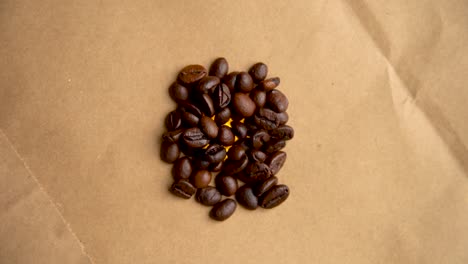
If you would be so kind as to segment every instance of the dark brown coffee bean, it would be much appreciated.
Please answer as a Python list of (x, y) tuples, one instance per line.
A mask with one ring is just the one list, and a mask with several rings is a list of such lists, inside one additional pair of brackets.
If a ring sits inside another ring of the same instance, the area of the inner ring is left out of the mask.
[(199, 170), (197, 171), (192, 175), (191, 182), (196, 188), (202, 188), (208, 186), (209, 182), (210, 184), (211, 178), (212, 176), (210, 171), (203, 169), (204, 170)]
[(171, 111), (167, 116), (165, 120), (165, 124), (168, 131), (173, 131), (178, 129), (181, 128), (182, 124), (182, 120), (181, 116), (178, 111)]
[(261, 207), (265, 208), (270, 209), (277, 206), (282, 203), (288, 198), (289, 194), (289, 188), (285, 185), (277, 185), (273, 187), (262, 196), (260, 198), (260, 203)]
[(195, 148), (201, 148), (208, 144), (209, 140), (201, 130), (197, 127), (186, 129), (182, 136), (182, 140), (188, 147)]
[(236, 84), (237, 76), (240, 73), (238, 72), (232, 72), (230, 73), (224, 77), (223, 82), (224, 83), (227, 85), (231, 92), (232, 93), (234, 93)]
[(229, 150), (227, 154), (229, 159), (232, 160), (240, 160), (246, 156), (245, 148), (241, 146), (236, 144), (237, 145), (233, 145)]
[(263, 107), (265, 107), (264, 106), (266, 102), (267, 96), (266, 92), (259, 90), (255, 89), (250, 93), (250, 97), (256, 105), (258, 110), (259, 109)]
[(177, 102), (183, 102), (189, 99), (189, 89), (176, 82), (175, 82), (170, 86), (169, 91), (170, 95), (173, 100)]
[(228, 196), (234, 195), (238, 188), (238, 184), (237, 179), (231, 176), (220, 173), (215, 179), (215, 183), (217, 188), (223, 195)]
[(211, 164), (209, 161), (201, 159), (202, 158), (197, 158), (193, 160), (193, 165), (194, 169), (203, 170), (208, 170)]
[(224, 125), (220, 127), (218, 133), (218, 140), (222, 145), (226, 146), (230, 146), (234, 143), (235, 139), (234, 135), (229, 127), (228, 127)]
[(271, 172), (269, 168), (265, 163), (255, 162), (248, 165), (245, 170), (246, 175), (245, 176), (247, 177), (246, 182), (255, 182), (264, 180), (270, 177), (271, 176)]
[(289, 140), (293, 138), (294, 136), (294, 129), (291, 127), (287, 125), (282, 125), (277, 128), (270, 131), (270, 135), (275, 138), (278, 139)]
[(252, 78), (247, 72), (242, 72), (237, 75), (236, 84), (236, 91), (243, 93), (248, 93), (253, 89), (254, 85)]
[(204, 156), (204, 160), (206, 160), (211, 163), (217, 163), (221, 162), (225, 159), (226, 155), (226, 149), (222, 146), (218, 144), (213, 144), (206, 149), (203, 156)]
[(266, 77), (268, 73), (268, 68), (266, 64), (260, 62), (255, 64), (250, 68), (249, 73), (255, 83), (258, 83), (264, 80)]
[(168, 163), (172, 163), (174, 162), (179, 158), (180, 152), (179, 148), (177, 144), (169, 141), (163, 141), (161, 145), (160, 156), (162, 160)]
[(268, 165), (272, 174), (272, 175), (276, 175), (283, 166), (287, 158), (287, 154), (286, 153), (282, 151), (279, 151), (272, 154), (265, 163)]
[(196, 200), (203, 205), (212, 206), (221, 201), (222, 197), (220, 192), (214, 187), (210, 186), (207, 186), (207, 187), (199, 189), (198, 190), (196, 194)]
[(220, 78), (219, 78), (215, 76), (207, 76), (200, 80), (200, 81), (197, 87), (197, 91), (200, 93), (208, 93), (208, 92), (213, 90), (216, 86), (220, 84)]
[(213, 101), (215, 108), (219, 110), (224, 108), (228, 106), (231, 101), (231, 92), (227, 85), (223, 83), (221, 83), (214, 88), (212, 95)]
[(172, 169), (172, 173), (173, 177), (175, 180), (182, 179), (187, 179), (191, 176), (192, 172), (192, 165), (191, 160), (187, 157), (182, 157), (177, 160), (174, 164)]
[(267, 93), (267, 100), (268, 104), (272, 110), (279, 113), (284, 112), (288, 109), (289, 102), (287, 98), (281, 91), (277, 90), (272, 90), (271, 92)]
[(255, 149), (260, 149), (263, 145), (264, 147), (265, 143), (269, 141), (271, 137), (270, 136), (267, 131), (263, 130), (258, 130), (251, 136), (252, 146)]
[[(189, 147), (183, 140), (179, 140), (179, 147), (181, 152), (186, 156), (192, 157), (193, 156), (198, 155), (198, 153), (197, 151), (201, 149)], [(193, 165), (194, 165), (193, 161), (192, 164)], [(182, 139), (182, 136), (181, 137)]]
[(278, 86), (279, 86), (280, 82), (280, 78), (278, 77), (274, 77), (265, 80), (259, 83), (258, 88), (259, 89), (268, 92), (274, 89)]
[(187, 126), (191, 127), (196, 126), (198, 125), (200, 118), (195, 115), (187, 111), (183, 111), (181, 114), (182, 119), (186, 125)]
[(249, 154), (250, 154), (249, 157), (251, 161), (256, 162), (263, 162), (267, 159), (267, 155), (263, 152), (259, 150), (254, 150), (256, 149), (252, 150), (251, 150)]
[(197, 117), (199, 118), (202, 116), (202, 112), (195, 104), (189, 103), (184, 103), (179, 107), (179, 111), (182, 112), (188, 112), (193, 114)]
[(218, 134), (218, 131), (219, 129), (214, 120), (213, 121), (210, 117), (204, 116), (203, 116), (200, 121), (200, 126), (202, 131), (207, 137), (212, 138), (216, 138)]
[(227, 73), (229, 69), (229, 66), (227, 60), (224, 58), (217, 58), (212, 64), (210, 68), (209, 75), (218, 77), (219, 78), (223, 78)]
[(180, 198), (188, 199), (196, 192), (196, 188), (186, 180), (180, 180), (178, 181), (173, 183), (169, 190), (170, 190), (170, 192), (177, 196), (182, 197)]
[(226, 107), (216, 114), (215, 119), (216, 124), (221, 125), (222, 125), (229, 121), (229, 120), (231, 116), (231, 109)]
[(213, 172), (218, 172), (222, 170), (223, 165), (223, 161), (220, 162), (212, 164), (209, 166), (209, 170)]
[(240, 139), (242, 139), (246, 137), (248, 132), (247, 126), (243, 123), (238, 121), (239, 122), (232, 123), (232, 130), (236, 136)]
[(184, 131), (184, 129), (178, 129), (178, 130), (167, 132), (164, 133), (162, 137), (164, 141), (168, 141), (170, 142), (177, 143), (179, 140)]
[(238, 189), (235, 196), (238, 203), (244, 207), (250, 210), (255, 210), (258, 206), (258, 200), (257, 196), (255, 196), (252, 189), (250, 185), (246, 184), (247, 185), (244, 185)]
[(279, 125), (283, 125), (287, 123), (289, 119), (289, 116), (287, 112), (282, 112), (277, 114), (277, 119), (279, 123)]
[(242, 147), (247, 150), (251, 149), (252, 148), (251, 141), (249, 138), (245, 138), (243, 139), (239, 139), (236, 143), (236, 145), (238, 145)]
[(210, 212), (210, 217), (215, 220), (219, 221), (223, 221), (233, 215), (235, 211), (237, 206), (236, 202), (232, 199), (228, 198), (218, 203), (214, 206)]
[(256, 106), (254, 102), (250, 98), (247, 94), (239, 93), (235, 93), (233, 97), (232, 103), (233, 105), (234, 110), (240, 115), (244, 117), (248, 117), (253, 115), (256, 109)]
[(286, 112), (279, 114), (270, 109), (265, 108), (261, 108), (258, 112), (254, 117), (254, 118), (256, 125), (262, 128), (267, 130), (271, 130), (277, 128), (280, 124), (280, 119), (283, 118), (283, 117)]
[(286, 146), (286, 142), (283, 140), (273, 140), (267, 143), (269, 144), (264, 148), (265, 152), (265, 153), (270, 154), (274, 153), (282, 149)]
[(215, 111), (213, 100), (212, 100), (210, 95), (208, 94), (202, 94), (202, 95), (197, 97), (197, 105), (198, 105), (200, 110), (207, 116), (210, 117), (214, 115)]
[(245, 156), (239, 160), (233, 160), (227, 159), (224, 163), (223, 172), (224, 172), (231, 175), (235, 174), (243, 170), (247, 167), (248, 163), (248, 158), (249, 157)]
[(255, 195), (257, 196), (261, 196), (269, 190), (278, 183), (278, 178), (274, 176), (271, 176), (265, 180), (258, 183), (253, 189)]
[(178, 76), (179, 80), (183, 83), (187, 84), (191, 84), (200, 80), (207, 75), (207, 71), (203, 66), (199, 65), (189, 65), (184, 68), (181, 71)]

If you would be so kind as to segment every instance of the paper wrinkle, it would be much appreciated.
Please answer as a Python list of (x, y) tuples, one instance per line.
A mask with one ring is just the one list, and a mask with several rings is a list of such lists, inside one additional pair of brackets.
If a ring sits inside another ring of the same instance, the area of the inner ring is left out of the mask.
[[(67, 220), (66, 220), (54, 201), (51, 196), (47, 193), (42, 185), (32, 171), (24, 159), (20, 154), (4, 132), (2, 128), (0, 128), (0, 134), (5, 138), (7, 143), (20, 161), (22, 163), (28, 174), (34, 181), (37, 185), (39, 191), (43, 193), (60, 217), (68, 230), (75, 239), (79, 245), (83, 254), (86, 256), (91, 264), (95, 263), (91, 257), (86, 251), (84, 245), (73, 230), (72, 230), (71, 226)], [(33, 194), (34, 190), (32, 188), (28, 195), (23, 197), (14, 204), (18, 204), (23, 201), (28, 197)], [(11, 209), (15, 205), (12, 205)]]

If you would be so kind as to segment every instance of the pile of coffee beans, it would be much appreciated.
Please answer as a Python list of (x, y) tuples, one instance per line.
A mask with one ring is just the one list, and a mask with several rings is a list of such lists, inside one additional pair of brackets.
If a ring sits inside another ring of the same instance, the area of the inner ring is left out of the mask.
[(168, 163), (173, 163), (172, 174), (174, 181), (169, 190), (175, 195), (187, 199), (194, 195), (198, 202), (207, 206), (213, 206), (210, 212), (210, 217), (216, 220), (222, 221), (230, 217), (237, 208), (237, 202), (247, 209), (254, 210), (259, 206), (265, 208), (273, 208), (285, 201), (289, 195), (289, 189), (286, 185), (278, 184), (277, 174), (285, 163), (287, 155), (282, 150), (286, 145), (286, 141), (294, 137), (294, 129), (287, 124), (289, 117), (286, 111), (289, 103), (287, 97), (277, 89), (280, 83), (279, 77), (267, 78), (268, 68), (264, 63), (256, 63), (246, 72), (229, 72), (229, 66), (225, 58), (218, 58), (212, 64), (209, 70), (200, 65), (189, 65), (181, 70), (176, 81), (169, 88), (170, 95), (177, 104), (177, 108), (168, 114), (165, 120), (167, 131), (162, 135), (161, 159)]

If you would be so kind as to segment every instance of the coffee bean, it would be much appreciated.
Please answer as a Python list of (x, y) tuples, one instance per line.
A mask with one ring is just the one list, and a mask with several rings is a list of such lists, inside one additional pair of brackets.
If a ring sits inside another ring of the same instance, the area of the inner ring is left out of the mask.
[(203, 116), (200, 121), (200, 126), (202, 131), (207, 137), (212, 138), (216, 138), (218, 134), (218, 131), (219, 129), (214, 120), (213, 121), (210, 117), (204, 116)]
[(195, 158), (193, 161), (193, 167), (200, 170), (208, 170), (211, 164), (209, 161), (199, 158)]
[(280, 82), (280, 78), (276, 77), (274, 77), (265, 80), (259, 83), (258, 88), (259, 89), (268, 92), (274, 89), (278, 86), (279, 86)]
[(245, 176), (247, 177), (246, 182), (254, 182), (261, 181), (268, 178), (272, 175), (269, 167), (265, 163), (255, 162), (248, 165), (245, 170), (246, 175)]
[(214, 88), (212, 95), (214, 105), (217, 110), (222, 109), (228, 106), (231, 101), (231, 92), (227, 85), (223, 83), (221, 83)]
[(204, 155), (204, 159), (211, 163), (217, 163), (221, 162), (225, 159), (226, 155), (226, 149), (222, 146), (217, 144), (213, 144), (206, 149)]
[(260, 149), (265, 143), (269, 141), (271, 137), (270, 136), (265, 130), (257, 130), (251, 137), (252, 143), (252, 147), (255, 149)]
[(229, 127), (228, 127), (224, 125), (220, 127), (218, 133), (218, 140), (222, 145), (226, 146), (230, 146), (234, 143), (235, 139), (234, 135)]
[(248, 117), (253, 115), (255, 111), (256, 107), (255, 103), (250, 98), (247, 94), (239, 93), (235, 93), (232, 101), (233, 107), (236, 112), (237, 113), (244, 117)]
[(246, 137), (248, 132), (247, 126), (243, 123), (238, 121), (232, 124), (232, 130), (236, 136), (240, 139), (242, 139)]
[(207, 116), (210, 117), (214, 115), (215, 111), (214, 103), (209, 94), (203, 94), (199, 96), (197, 96), (197, 105), (198, 105), (200, 110)]
[(181, 179), (187, 179), (191, 176), (192, 172), (192, 165), (191, 160), (187, 157), (183, 157), (181, 158), (180, 158), (174, 163), (172, 171), (173, 178), (176, 180)]
[(215, 220), (219, 221), (223, 221), (232, 216), (235, 211), (237, 206), (236, 202), (232, 199), (228, 198), (218, 203), (214, 206), (210, 212), (210, 217)]
[(260, 196), (261, 196), (269, 190), (278, 183), (278, 178), (274, 176), (272, 176), (258, 183), (253, 189), (255, 195), (259, 197)]
[(195, 104), (191, 103), (182, 103), (179, 110), (182, 112), (188, 112), (193, 114), (197, 117), (200, 118), (202, 116), (202, 112)]
[(231, 72), (226, 76), (224, 77), (223, 82), (224, 83), (227, 85), (231, 92), (232, 94), (235, 90), (236, 82), (237, 78), (237, 74), (238, 76), (239, 72)]
[(173, 100), (177, 102), (183, 102), (189, 99), (189, 90), (184, 86), (176, 82), (175, 82), (170, 86), (169, 91), (170, 95)]
[(175, 143), (167, 141), (163, 141), (161, 145), (160, 156), (162, 160), (168, 163), (172, 163), (176, 161), (179, 158), (180, 152), (178, 145)]
[(242, 147), (247, 150), (252, 148), (251, 140), (249, 138), (245, 138), (243, 139), (239, 139), (236, 143), (236, 145), (238, 145)]
[(236, 91), (243, 93), (247, 93), (251, 91), (253, 89), (254, 85), (252, 78), (247, 72), (242, 72), (237, 75), (237, 77), (235, 86)]
[[(277, 128), (280, 124), (280, 118), (281, 120), (283, 115), (277, 113), (270, 109), (265, 108), (261, 108), (258, 112), (254, 117), (255, 123), (260, 127), (267, 130), (271, 130)], [(286, 113), (285, 111), (281, 114)]]
[(184, 129), (180, 129), (173, 131), (165, 132), (162, 137), (164, 141), (168, 141), (170, 142), (177, 143), (179, 140), (181, 136), (184, 131)]
[[(200, 154), (199, 153), (198, 151), (201, 149), (197, 148), (194, 148), (187, 145), (183, 140), (179, 140), (179, 146), (180, 150), (184, 155), (189, 157), (193, 157)], [(193, 165), (194, 165), (193, 161), (192, 164)], [(194, 167), (196, 167), (195, 165)], [(182, 136), (181, 137), (182, 139)]]
[(231, 176), (227, 175), (221, 173), (220, 175), (219, 173), (215, 179), (215, 183), (217, 188), (223, 195), (228, 196), (234, 195), (238, 188), (238, 184), (237, 179)]
[(187, 84), (191, 84), (200, 80), (207, 75), (207, 71), (203, 66), (199, 65), (189, 65), (184, 68), (181, 71), (178, 76), (179, 80), (183, 83)]
[(266, 162), (266, 163), (269, 167), (272, 174), (272, 175), (276, 175), (283, 166), (286, 160), (287, 156), (287, 154), (286, 153), (282, 151), (280, 151), (273, 153), (268, 159)]
[(249, 136), (253, 135), (259, 128), (257, 126), (255, 122), (255, 116), (252, 116), (244, 119), (244, 123), (247, 127), (249, 132), (248, 133)]
[(186, 180), (180, 180), (178, 181), (173, 183), (170, 188), (170, 192), (177, 196), (182, 197), (180, 198), (188, 199), (196, 192), (196, 188)]
[(246, 153), (245, 152), (245, 148), (241, 146), (236, 144), (237, 145), (233, 145), (229, 150), (227, 154), (229, 159), (232, 160), (240, 160), (245, 157)]
[(224, 58), (217, 58), (212, 64), (210, 68), (209, 75), (219, 77), (217, 78), (222, 78), (227, 74), (229, 67), (227, 60)]
[(266, 154), (271, 154), (280, 150), (286, 146), (286, 142), (283, 140), (272, 140), (274, 141), (270, 141), (266, 147), (264, 149)]
[(200, 80), (200, 81), (197, 87), (197, 91), (200, 93), (207, 93), (212, 90), (218, 85), (220, 84), (220, 78), (219, 78), (215, 76), (207, 76)]
[(192, 175), (191, 182), (196, 188), (202, 188), (208, 186), (209, 182), (210, 184), (211, 178), (212, 176), (210, 171), (203, 169), (204, 170), (199, 170), (197, 171)]
[(216, 124), (221, 125), (222, 125), (229, 121), (229, 120), (231, 116), (231, 109), (226, 107), (216, 114), (215, 119)]
[(220, 193), (216, 188), (211, 186), (207, 186), (198, 190), (196, 194), (196, 200), (203, 205), (212, 206), (221, 201), (222, 197)]
[(181, 115), (182, 119), (186, 125), (190, 127), (197, 126), (199, 122), (200, 118), (195, 115), (187, 111), (183, 110), (182, 109)]
[(201, 148), (208, 144), (209, 140), (205, 135), (199, 128), (195, 127), (187, 129), (183, 134), (182, 137), (183, 142), (188, 146), (194, 148)]
[(255, 83), (258, 83), (264, 80), (266, 77), (268, 73), (268, 68), (266, 64), (260, 62), (255, 64), (249, 69), (249, 74), (250, 74), (252, 78)]
[(247, 185), (244, 185), (238, 189), (235, 196), (238, 203), (246, 208), (250, 210), (255, 210), (258, 206), (258, 200), (257, 196), (255, 196), (253, 191), (250, 185), (246, 184)]
[(267, 155), (263, 152), (259, 150), (254, 149), (250, 151), (249, 156), (250, 160), (254, 162), (263, 162), (267, 159)]
[(282, 112), (277, 114), (277, 119), (279, 123), (279, 125), (283, 125), (287, 123), (289, 119), (289, 114), (288, 116), (287, 112)]
[(287, 125), (282, 125), (277, 128), (270, 131), (270, 135), (275, 138), (278, 139), (289, 140), (293, 138), (294, 136), (294, 129), (291, 127)]
[(260, 206), (264, 208), (270, 209), (277, 206), (282, 203), (288, 198), (289, 194), (289, 188), (285, 185), (277, 185), (273, 187), (262, 196), (260, 198)]
[(181, 128), (182, 124), (182, 120), (181, 116), (178, 111), (171, 111), (167, 116), (165, 120), (166, 127), (168, 131), (173, 131), (178, 129)]
[(268, 104), (272, 110), (279, 113), (284, 112), (288, 109), (289, 102), (287, 98), (281, 91), (277, 90), (273, 90), (267, 94), (267, 100)]
[(223, 161), (220, 162), (212, 164), (211, 165), (210, 163), (209, 170), (213, 172), (218, 172), (222, 170), (223, 165)]
[(259, 90), (255, 89), (250, 93), (250, 97), (253, 101), (258, 109), (263, 108), (266, 102), (267, 96), (266, 92)]
[(249, 157), (245, 156), (239, 160), (233, 160), (227, 159), (224, 164), (223, 170), (222, 171), (229, 174), (235, 174), (243, 170), (247, 167), (248, 163), (248, 158)]

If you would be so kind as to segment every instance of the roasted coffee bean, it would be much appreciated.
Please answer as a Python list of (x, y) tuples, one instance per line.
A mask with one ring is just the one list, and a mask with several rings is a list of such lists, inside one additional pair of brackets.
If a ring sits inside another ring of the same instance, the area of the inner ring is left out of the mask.
[(213, 172), (218, 172), (222, 170), (223, 165), (223, 161), (220, 162), (212, 164), (211, 165), (210, 163), (209, 170)]
[(231, 92), (227, 85), (223, 83), (222, 83), (218, 85), (213, 89), (213, 91), (212, 96), (214, 105), (216, 109), (220, 110), (226, 107), (230, 104), (231, 100)]
[(231, 176), (225, 174), (219, 173), (215, 179), (215, 183), (217, 188), (223, 195), (228, 196), (234, 195), (238, 188), (238, 184), (237, 179)]
[(232, 72), (230, 73), (224, 77), (223, 82), (227, 85), (231, 92), (232, 94), (235, 90), (236, 83), (237, 77), (237, 75), (240, 73), (238, 72)]
[(280, 125), (280, 121), (283, 117), (286, 112), (279, 114), (270, 109), (265, 108), (261, 108), (258, 112), (254, 117), (256, 125), (257, 125), (262, 128), (267, 130), (271, 130), (276, 128)]
[(191, 176), (192, 172), (192, 165), (191, 160), (187, 157), (182, 157), (177, 160), (174, 164), (172, 169), (172, 173), (173, 177), (175, 180), (182, 179), (187, 179)]
[(164, 141), (168, 141), (170, 142), (177, 143), (179, 140), (184, 131), (184, 129), (180, 129), (173, 131), (165, 132), (162, 137)]
[(237, 206), (236, 202), (232, 199), (228, 198), (218, 203), (214, 206), (210, 212), (210, 217), (215, 220), (219, 221), (223, 221), (232, 216), (235, 211)]
[(182, 136), (183, 143), (184, 142), (188, 147), (197, 148), (201, 148), (208, 144), (209, 140), (201, 130), (197, 127), (186, 129)]
[(191, 182), (196, 188), (202, 188), (208, 186), (209, 182), (210, 184), (211, 178), (212, 176), (210, 171), (203, 169), (204, 170), (199, 170), (197, 171), (192, 175)]
[(170, 192), (177, 196), (178, 196), (185, 199), (189, 199), (195, 193), (197, 189), (191, 184), (188, 181), (184, 180), (180, 180), (178, 181), (173, 183), (170, 188)]
[(200, 118), (195, 115), (187, 111), (183, 111), (181, 114), (182, 119), (186, 125), (190, 127), (197, 126), (199, 122)]
[(289, 103), (288, 99), (287, 98), (281, 91), (277, 90), (271, 90), (267, 95), (267, 101), (270, 108), (276, 112), (280, 113), (286, 111), (288, 107)]
[(271, 154), (280, 150), (286, 146), (286, 142), (283, 140), (272, 140), (274, 141), (270, 141), (266, 147), (264, 149), (266, 154)]
[(210, 117), (214, 115), (215, 111), (213, 100), (209, 94), (203, 94), (197, 97), (197, 105), (198, 105), (200, 110), (207, 116)]
[(271, 137), (270, 136), (265, 130), (257, 130), (251, 137), (252, 143), (252, 147), (255, 149), (260, 149), (265, 143), (269, 141)]
[(253, 101), (258, 109), (263, 108), (266, 102), (267, 96), (266, 92), (259, 90), (255, 89), (250, 93), (250, 97)]
[(211, 164), (209, 161), (199, 158), (197, 158), (193, 160), (193, 167), (200, 170), (208, 170)]
[(220, 143), (225, 146), (230, 146), (235, 142), (235, 138), (230, 128), (224, 125), (220, 127), (218, 132), (218, 136), (217, 138)]
[(202, 131), (207, 137), (212, 138), (216, 138), (218, 134), (218, 131), (219, 129), (214, 120), (213, 121), (210, 117), (204, 116), (203, 116), (200, 121), (200, 126)]
[(235, 86), (236, 91), (239, 92), (244, 93), (248, 93), (253, 89), (254, 85), (254, 83), (251, 76), (246, 72), (242, 72), (237, 75), (237, 77)]
[(238, 189), (235, 196), (238, 203), (246, 208), (250, 210), (255, 210), (258, 206), (258, 200), (257, 196), (255, 196), (251, 186), (247, 184), (244, 185)]
[(175, 143), (168, 141), (163, 141), (161, 145), (161, 147), (160, 156), (162, 160), (168, 163), (172, 163), (176, 161), (179, 157), (180, 153), (179, 146)]
[(227, 74), (229, 67), (228, 63), (226, 59), (221, 57), (222, 58), (217, 58), (212, 64), (210, 68), (209, 75), (219, 77), (217, 78), (222, 78)]
[(196, 196), (196, 200), (203, 205), (212, 206), (221, 201), (222, 197), (220, 192), (214, 187), (210, 186), (208, 186), (197, 190)]
[(266, 64), (260, 62), (255, 64), (249, 69), (249, 74), (250, 74), (252, 78), (255, 83), (258, 83), (264, 80), (266, 77), (268, 73), (268, 68)]
[(248, 117), (253, 115), (256, 109), (256, 105), (248, 95), (243, 93), (235, 93), (233, 97), (233, 98), (232, 102), (234, 110), (240, 115), (244, 117)]
[(287, 123), (289, 119), (289, 114), (288, 116), (287, 112), (282, 112), (277, 114), (277, 119), (279, 123), (279, 125), (283, 125)]
[(288, 198), (289, 194), (289, 188), (285, 185), (277, 185), (273, 187), (262, 196), (260, 198), (260, 206), (264, 208), (270, 209), (277, 206), (282, 203)]
[(227, 154), (229, 159), (232, 160), (240, 160), (246, 156), (245, 148), (237, 144), (235, 145), (233, 145), (229, 150)]
[(185, 103), (180, 106), (179, 111), (184, 112), (188, 112), (193, 114), (197, 117), (200, 118), (202, 116), (202, 112), (195, 104), (191, 103)]
[(171, 111), (167, 116), (165, 120), (166, 127), (168, 131), (173, 131), (178, 129), (181, 128), (182, 124), (182, 120), (181, 116), (178, 111)]
[[(201, 149), (197, 148), (189, 147), (183, 140), (179, 140), (178, 144), (179, 144), (180, 151), (186, 156), (191, 157), (193, 157), (200, 154), (197, 152)], [(194, 164), (193, 162), (192, 165)], [(181, 137), (182, 139), (182, 136)]]
[(255, 195), (257, 196), (261, 196), (269, 190), (278, 183), (278, 178), (274, 176), (272, 176), (258, 183), (253, 189)]
[(233, 160), (227, 159), (224, 164), (223, 171), (223, 172), (233, 175), (231, 174), (235, 174), (243, 170), (247, 167), (248, 163), (248, 158), (249, 157), (245, 156), (239, 160)]
[(243, 123), (238, 121), (232, 124), (232, 130), (236, 136), (240, 139), (242, 139), (246, 137), (248, 132), (247, 126)]
[(282, 151), (279, 151), (272, 154), (265, 163), (268, 165), (272, 174), (272, 175), (276, 175), (283, 166), (286, 160), (287, 156), (287, 154), (286, 153)]
[(252, 148), (251, 140), (249, 138), (245, 138), (243, 139), (239, 139), (236, 143), (236, 145), (238, 145), (242, 147), (247, 150)]
[(213, 90), (216, 86), (220, 84), (220, 78), (219, 78), (215, 76), (207, 76), (200, 80), (200, 81), (197, 87), (197, 91), (200, 93), (208, 93), (208, 92)]
[(294, 136), (294, 129), (291, 127), (287, 125), (282, 125), (277, 128), (270, 131), (270, 135), (275, 138), (278, 139), (289, 140), (293, 138)]
[(183, 102), (189, 99), (189, 89), (176, 82), (175, 82), (170, 86), (169, 91), (170, 95), (173, 100), (177, 102)]
[(207, 75), (207, 71), (203, 66), (199, 65), (189, 65), (184, 68), (181, 71), (178, 76), (179, 80), (183, 83), (187, 84), (191, 84), (200, 80)]
[(249, 152), (249, 157), (251, 161), (256, 162), (263, 162), (267, 159), (267, 155), (263, 152), (259, 150), (254, 149)]
[(278, 86), (279, 86), (280, 82), (280, 78), (278, 77), (274, 77), (265, 80), (259, 83), (258, 88), (259, 89), (268, 92), (274, 89)]
[(204, 160), (206, 160), (211, 163), (217, 163), (221, 162), (225, 159), (226, 155), (226, 149), (221, 145), (217, 144), (213, 144), (206, 149), (204, 155)]
[(216, 114), (215, 119), (216, 124), (221, 125), (222, 125), (229, 121), (229, 120), (231, 116), (231, 109), (226, 107)]
[(254, 182), (261, 181), (268, 178), (272, 175), (269, 167), (265, 163), (255, 162), (250, 164), (246, 167), (245, 171), (246, 175), (245, 175), (247, 178), (245, 182)]

